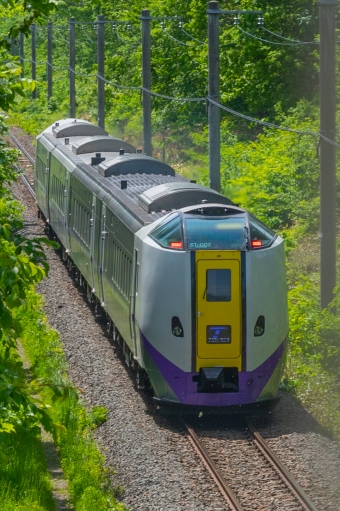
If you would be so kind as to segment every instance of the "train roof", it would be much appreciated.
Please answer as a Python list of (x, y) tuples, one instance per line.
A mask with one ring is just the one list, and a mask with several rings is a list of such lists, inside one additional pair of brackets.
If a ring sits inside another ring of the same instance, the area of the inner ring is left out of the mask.
[(120, 139), (109, 136), (105, 136), (98, 135), (94, 136), (81, 137), (79, 140), (72, 142), (72, 151), (76, 154), (83, 154), (97, 152), (118, 152), (122, 151), (132, 153), (136, 153), (136, 148), (132, 145)]
[(171, 176), (175, 176), (175, 172), (173, 168), (166, 164), (152, 157), (141, 154), (126, 154), (121, 152), (107, 159), (98, 165), (98, 173), (105, 177), (109, 177), (113, 175), (138, 174), (151, 174)]
[(74, 120), (74, 121), (62, 123), (63, 124), (57, 123), (52, 127), (52, 132), (54, 137), (59, 138), (79, 136), (88, 136), (109, 135), (105, 130), (86, 121), (80, 121)]
[(57, 122), (54, 123), (49, 126), (40, 134), (39, 134), (37, 138), (41, 136), (46, 133), (52, 133), (52, 132), (56, 127), (60, 126), (64, 126), (68, 125), (72, 123), (76, 123), (93, 125), (90, 121), (74, 118), (65, 118), (67, 119), (62, 119)]
[[(49, 127), (41, 135), (37, 137), (37, 141), (56, 157), (71, 173), (75, 172), (79, 179), (83, 174), (89, 187), (93, 186), (94, 192), (100, 188), (106, 191), (104, 200), (110, 206), (110, 198), (128, 212), (142, 225), (148, 224), (171, 211), (203, 203), (217, 203), (225, 205), (235, 205), (232, 201), (214, 190), (197, 184), (176, 173), (172, 167), (154, 158), (136, 152), (135, 147), (122, 140), (100, 133), (101, 129), (87, 122), (66, 120), (53, 128)], [(93, 129), (93, 135), (87, 134)], [(37, 143), (37, 151), (41, 150)], [(59, 136), (62, 132), (66, 136)]]

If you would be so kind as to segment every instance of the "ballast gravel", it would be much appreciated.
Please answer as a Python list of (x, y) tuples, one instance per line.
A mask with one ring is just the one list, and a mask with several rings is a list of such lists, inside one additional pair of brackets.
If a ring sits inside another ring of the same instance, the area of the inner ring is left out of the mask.
[[(81, 389), (81, 396), (88, 408), (98, 404), (108, 409), (108, 421), (95, 430), (95, 436), (106, 459), (107, 466), (113, 469), (112, 484), (120, 489), (119, 498), (132, 511), (220, 511), (230, 509), (222, 499), (208, 472), (202, 466), (186, 436), (180, 419), (159, 415), (148, 394), (137, 390), (134, 373), (127, 368), (119, 345), (105, 335), (105, 322), (96, 321), (92, 308), (85, 297), (73, 283), (66, 268), (52, 249), (47, 250), (51, 267), (50, 274), (38, 287), (38, 291), (44, 296), (46, 312), (50, 325), (59, 332), (69, 366), (69, 375), (76, 386)], [(330, 438), (294, 397), (282, 393), (280, 403), (267, 421), (254, 418), (253, 422), (320, 511), (340, 511), (340, 451), (338, 443)], [(26, 206), (25, 215), (26, 231), (42, 234), (43, 227), (41, 221), (35, 220), (36, 206), (20, 182), (13, 186), (15, 197)], [(261, 508), (261, 511), (277, 510), (286, 511), (273, 492), (270, 506)], [(243, 492), (248, 494), (246, 477), (239, 474), (235, 463), (235, 477), (244, 485)], [(219, 427), (228, 429), (230, 418), (226, 417), (218, 420)], [(210, 430), (215, 431), (215, 418), (210, 418)], [(287, 510), (290, 506), (291, 497), (287, 497)]]

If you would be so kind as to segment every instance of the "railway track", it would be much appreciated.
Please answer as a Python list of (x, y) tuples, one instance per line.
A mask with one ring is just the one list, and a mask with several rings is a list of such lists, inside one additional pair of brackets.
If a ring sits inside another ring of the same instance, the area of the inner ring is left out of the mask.
[(29, 161), (31, 165), (35, 166), (35, 161), (33, 157), (31, 155), (25, 148), (13, 133), (9, 130), (9, 133), (11, 138), (20, 151), (22, 152)]
[[(266, 461), (275, 470), (275, 474), (278, 474), (285, 485), (289, 489), (295, 500), (304, 511), (319, 511), (314, 504), (277, 456), (254, 426), (245, 417), (243, 427), (247, 436), (252, 443), (261, 454), (264, 462)], [(220, 459), (215, 463), (214, 456), (209, 454), (209, 450), (205, 447), (203, 439), (196, 433), (194, 428), (183, 419), (190, 441), (206, 468), (209, 472), (219, 488), (222, 495), (230, 507), (232, 511), (246, 511), (247, 507), (243, 506), (238, 497), (225, 477), (219, 466), (223, 463), (229, 465), (227, 456), (222, 463)], [(258, 509), (268, 509), (263, 507)]]
[[(35, 164), (35, 160), (31, 155), (10, 130), (9, 129), (9, 134), (13, 143), (16, 145), (23, 155), (23, 157), (19, 158), (19, 164), (15, 165), (20, 179), (22, 180), (32, 197), (35, 199), (35, 193), (33, 183), (33, 171)], [(24, 173), (30, 170), (30, 175), (29, 177)]]

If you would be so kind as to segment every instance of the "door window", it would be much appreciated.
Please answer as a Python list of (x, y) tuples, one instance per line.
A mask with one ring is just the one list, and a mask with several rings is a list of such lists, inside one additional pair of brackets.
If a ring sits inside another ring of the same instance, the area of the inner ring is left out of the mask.
[(209, 302), (227, 302), (231, 301), (231, 269), (208, 269), (206, 272), (206, 300)]

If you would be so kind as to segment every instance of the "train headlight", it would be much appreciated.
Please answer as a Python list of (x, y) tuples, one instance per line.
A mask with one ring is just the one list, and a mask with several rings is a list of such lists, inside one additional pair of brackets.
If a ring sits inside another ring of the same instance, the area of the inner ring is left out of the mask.
[(184, 331), (181, 323), (178, 317), (177, 316), (173, 316), (175, 317), (172, 317), (172, 334), (176, 337), (183, 337), (184, 335)]
[(261, 336), (264, 334), (265, 328), (265, 320), (264, 316), (260, 315), (258, 318), (254, 328), (254, 336)]

